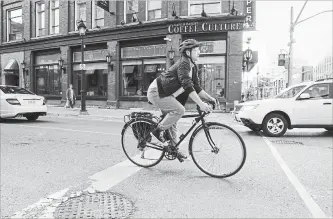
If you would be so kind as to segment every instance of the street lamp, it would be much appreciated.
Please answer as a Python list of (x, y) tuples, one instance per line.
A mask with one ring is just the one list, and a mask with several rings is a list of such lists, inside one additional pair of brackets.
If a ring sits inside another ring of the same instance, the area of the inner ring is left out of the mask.
[(244, 60), (246, 61), (247, 73), (247, 90), (248, 88), (248, 74), (249, 62), (252, 58), (253, 54), (252, 56), (252, 51), (249, 47), (244, 53)]
[(77, 26), (80, 35), (81, 37), (81, 63), (80, 67), (81, 71), (81, 113), (86, 113), (86, 101), (85, 84), (84, 66), (84, 51), (83, 36), (85, 35), (86, 31), (86, 27), (82, 19), (79, 21), (78, 28)]

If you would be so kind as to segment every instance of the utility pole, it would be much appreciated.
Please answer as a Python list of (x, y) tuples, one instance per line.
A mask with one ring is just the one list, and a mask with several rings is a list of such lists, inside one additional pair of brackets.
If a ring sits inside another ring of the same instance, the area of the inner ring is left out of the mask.
[(293, 7), (291, 7), (290, 25), (290, 32), (289, 49), (289, 55), (288, 72), (288, 83), (287, 87), (290, 87), (292, 84), (292, 78), (293, 60), (293, 35), (294, 31), (293, 18)]

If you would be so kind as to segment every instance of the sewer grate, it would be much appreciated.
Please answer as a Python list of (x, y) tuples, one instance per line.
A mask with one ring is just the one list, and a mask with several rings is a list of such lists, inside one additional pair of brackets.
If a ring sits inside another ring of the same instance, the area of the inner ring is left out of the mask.
[(129, 200), (125, 197), (119, 194), (113, 193), (94, 193), (92, 194), (85, 194), (78, 197), (72, 198), (61, 204), (57, 207), (54, 213), (55, 218), (92, 218), (115, 218), (119, 219), (124, 218), (129, 218), (134, 212), (134, 204)]
[(299, 145), (305, 145), (301, 142), (296, 141), (282, 140), (276, 140), (271, 142), (274, 142), (272, 143), (279, 144), (284, 144)]

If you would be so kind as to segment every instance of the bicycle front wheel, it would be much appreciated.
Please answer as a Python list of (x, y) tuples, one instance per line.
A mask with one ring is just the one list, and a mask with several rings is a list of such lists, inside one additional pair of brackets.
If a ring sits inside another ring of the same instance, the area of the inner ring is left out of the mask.
[(237, 173), (243, 166), (245, 162), (246, 156), (246, 148), (243, 140), (239, 134), (235, 130), (230, 127), (223, 124), (218, 123), (206, 122), (207, 128), (201, 127), (192, 135), (189, 144), (189, 152), (194, 162), (199, 169), (203, 172), (210, 176), (220, 178), (224, 178), (229, 177)]
[[(122, 137), (121, 141), (123, 150), (125, 154), (130, 161), (138, 166), (145, 167), (151, 167), (156, 165), (162, 160), (164, 156), (164, 152), (163, 148), (155, 149), (159, 147), (156, 146), (153, 148), (149, 146), (149, 143), (154, 143), (150, 134), (155, 123), (151, 120), (142, 118), (138, 118), (126, 123), (122, 131)], [(143, 143), (142, 141), (147, 135), (148, 137)]]

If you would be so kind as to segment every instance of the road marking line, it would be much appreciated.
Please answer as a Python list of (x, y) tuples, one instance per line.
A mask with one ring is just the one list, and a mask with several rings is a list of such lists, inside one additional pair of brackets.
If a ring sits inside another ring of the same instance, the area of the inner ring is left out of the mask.
[(269, 147), (273, 155), (287, 176), (289, 180), (295, 188), (311, 213), (314, 218), (327, 218), (327, 217), (320, 207), (317, 204), (298, 179), (293, 173), (288, 166), (272, 143), (265, 137), (259, 132), (259, 133)]
[(46, 126), (34, 126), (24, 125), (20, 125), (18, 126), (24, 127), (35, 128), (48, 129), (64, 131), (80, 132), (87, 133), (100, 134), (111, 135), (120, 136), (121, 134), (112, 133), (102, 132), (88, 131), (84, 130), (70, 129), (58, 128)]

